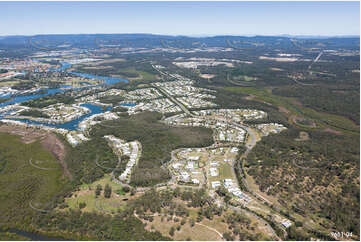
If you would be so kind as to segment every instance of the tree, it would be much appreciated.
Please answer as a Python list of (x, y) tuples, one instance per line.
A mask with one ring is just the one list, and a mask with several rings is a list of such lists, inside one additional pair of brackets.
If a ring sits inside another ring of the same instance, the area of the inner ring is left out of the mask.
[(131, 196), (135, 195), (136, 191), (135, 188), (131, 188), (130, 193)]
[(179, 197), (181, 193), (180, 188), (178, 187), (176, 187), (173, 192), (174, 196), (175, 197)]
[(223, 235), (224, 238), (228, 241), (234, 241), (234, 237), (228, 232), (225, 232)]
[(96, 197), (97, 197), (101, 194), (102, 188), (102, 187), (99, 183), (96, 188), (95, 193)]
[(223, 186), (221, 186), (217, 188), (216, 191), (216, 192), (218, 195), (223, 197), (227, 195), (228, 192), (227, 191)]
[(186, 223), (186, 219), (184, 217), (181, 221), (181, 225), (184, 225)]
[(192, 219), (191, 217), (190, 222), (191, 227), (193, 227), (195, 224), (195, 222), (193, 218)]
[(302, 227), (303, 225), (304, 224), (300, 221), (296, 221), (295, 224), (296, 227)]
[(109, 185), (110, 184), (106, 184), (104, 190), (104, 197), (106, 198), (110, 198), (111, 197), (112, 189)]
[(227, 194), (224, 198), (224, 201), (227, 205), (231, 199), (232, 198), (228, 195)]
[(170, 236), (174, 236), (175, 229), (173, 228), (175, 227), (171, 227), (171, 228), (169, 232)]
[(86, 207), (86, 203), (85, 202), (81, 202), (80, 204), (79, 202), (79, 209), (82, 209)]

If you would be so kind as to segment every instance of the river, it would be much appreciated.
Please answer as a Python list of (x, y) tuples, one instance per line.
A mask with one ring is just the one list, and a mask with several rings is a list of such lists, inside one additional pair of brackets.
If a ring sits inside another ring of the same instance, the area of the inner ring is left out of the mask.
[(33, 241), (64, 241), (65, 239), (61, 237), (51, 237), (37, 233), (22, 231), (24, 230), (14, 229), (10, 229), (4, 230), (0, 229), (0, 232), (5, 232), (14, 233), (21, 236), (25, 237)]

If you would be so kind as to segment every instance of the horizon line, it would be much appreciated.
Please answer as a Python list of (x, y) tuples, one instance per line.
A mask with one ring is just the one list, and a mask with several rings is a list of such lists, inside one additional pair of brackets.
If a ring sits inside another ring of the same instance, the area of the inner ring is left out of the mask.
[(329, 37), (360, 37), (360, 34), (329, 34), (331, 35), (323, 34), (318, 34), (320, 35), (314, 34), (226, 34), (228, 33), (220, 34), (174, 34), (152, 33), (143, 33), (139, 32), (127, 33), (121, 33), (116, 33), (50, 33), (28, 34), (12, 34), (6, 35), (8, 34), (2, 35), (0, 33), (0, 37), (8, 37), (25, 36), (29, 37), (43, 35), (133, 35), (160, 35), (176, 37), (191, 37), (195, 38), (210, 37), (228, 36), (241, 37), (255, 37), (259, 36), (270, 37), (324, 37), (322, 38)]

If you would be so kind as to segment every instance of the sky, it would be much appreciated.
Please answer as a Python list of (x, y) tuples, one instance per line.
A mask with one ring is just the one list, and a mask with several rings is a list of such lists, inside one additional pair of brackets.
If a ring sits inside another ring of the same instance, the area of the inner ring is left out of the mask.
[(347, 35), (360, 35), (360, 2), (0, 2), (0, 36), (11, 35), (60, 34), (103, 33), (142, 33), (197, 36), (224, 35), (317, 35), (324, 36)]

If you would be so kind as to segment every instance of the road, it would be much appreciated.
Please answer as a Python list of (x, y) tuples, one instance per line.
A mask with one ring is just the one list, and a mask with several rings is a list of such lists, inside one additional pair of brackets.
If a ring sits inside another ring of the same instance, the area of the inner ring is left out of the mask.
[[(205, 227), (210, 230), (216, 233), (222, 238), (220, 239), (224, 239), (222, 234), (220, 232), (213, 228), (209, 226), (196, 222), (195, 223), (195, 224), (201, 226)], [(163, 216), (167, 216), (167, 214), (159, 213), (155, 214), (149, 215), (146, 215), (150, 217)], [(134, 216), (141, 220), (139, 216), (137, 215), (135, 211), (134, 212)], [(173, 219), (177, 216), (175, 215), (173, 215), (172, 218)]]
[[(170, 95), (166, 90), (160, 87), (154, 86), (153, 87), (157, 89), (161, 92), (161, 93), (167, 97), (174, 103), (180, 107), (184, 112), (191, 116), (193, 116), (193, 114), (181, 103), (175, 98)], [(178, 78), (169, 74), (170, 73), (163, 72), (161, 71), (153, 65), (151, 66), (160, 73), (160, 74), (172, 77), (172, 78), (176, 78), (178, 80), (183, 81), (183, 79)]]
[(261, 221), (266, 227), (268, 231), (273, 237), (279, 239), (277, 240), (281, 240), (275, 232), (273, 228), (269, 225), (267, 221), (264, 220), (264, 219), (253, 213), (241, 208), (235, 207), (228, 205), (228, 209), (229, 208), (234, 211), (244, 213), (248, 216), (251, 217), (255, 218), (257, 220)]
[(311, 70), (312, 65), (318, 61), (322, 55), (323, 53), (323, 51), (321, 51), (318, 55), (309, 66), (308, 69)]
[(184, 112), (191, 116), (193, 116), (193, 114), (181, 103), (175, 98), (170, 95), (167, 91), (160, 87), (154, 86), (153, 87), (157, 89), (164, 95), (168, 98), (174, 103), (182, 109), (183, 111)]
[[(245, 152), (241, 157), (241, 159), (247, 157), (249, 153), (256, 144), (259, 139), (257, 136), (256, 132), (251, 128), (247, 126), (240, 124), (231, 123), (232, 126), (238, 127), (243, 129), (246, 130), (249, 136), (246, 146), (246, 150)], [(154, 88), (157, 88), (161, 93), (167, 97), (174, 103), (180, 107), (184, 112), (193, 117), (195, 116), (182, 104), (177, 100), (173, 97), (165, 90), (163, 88), (154, 86)], [(263, 219), (255, 214), (243, 209), (244, 211), (243, 212), (247, 211), (249, 215), (250, 213), (254, 217), (264, 223), (267, 227), (270, 233), (279, 239), (277, 235), (271, 226)], [(267, 201), (270, 205), (271, 203), (267, 200), (262, 197), (256, 193), (252, 191), (250, 191), (247, 183), (245, 179), (243, 178), (242, 180), (247, 189), (252, 195), (260, 200)], [(229, 123), (229, 121), (225, 118), (213, 118), (217, 121), (219, 121)], [(236, 160), (232, 165), (233, 165), (233, 169), (234, 177), (236, 177), (235, 170), (237, 162)], [(153, 66), (153, 68), (157, 70), (159, 72), (164, 75), (170, 75), (167, 73), (162, 72)], [(172, 175), (172, 179), (168, 182), (169, 185), (174, 182), (174, 178)], [(232, 209), (236, 211), (240, 209), (234, 207), (235, 208)], [(237, 169), (242, 169), (241, 167), (237, 167)], [(173, 153), (172, 151), (172, 161), (173, 159)], [(225, 205), (223, 203), (221, 200), (221, 204)]]
[(315, 84), (308, 83), (304, 83), (297, 80), (295, 79), (297, 78), (292, 78), (292, 80), (298, 84), (306, 86), (312, 86)]

